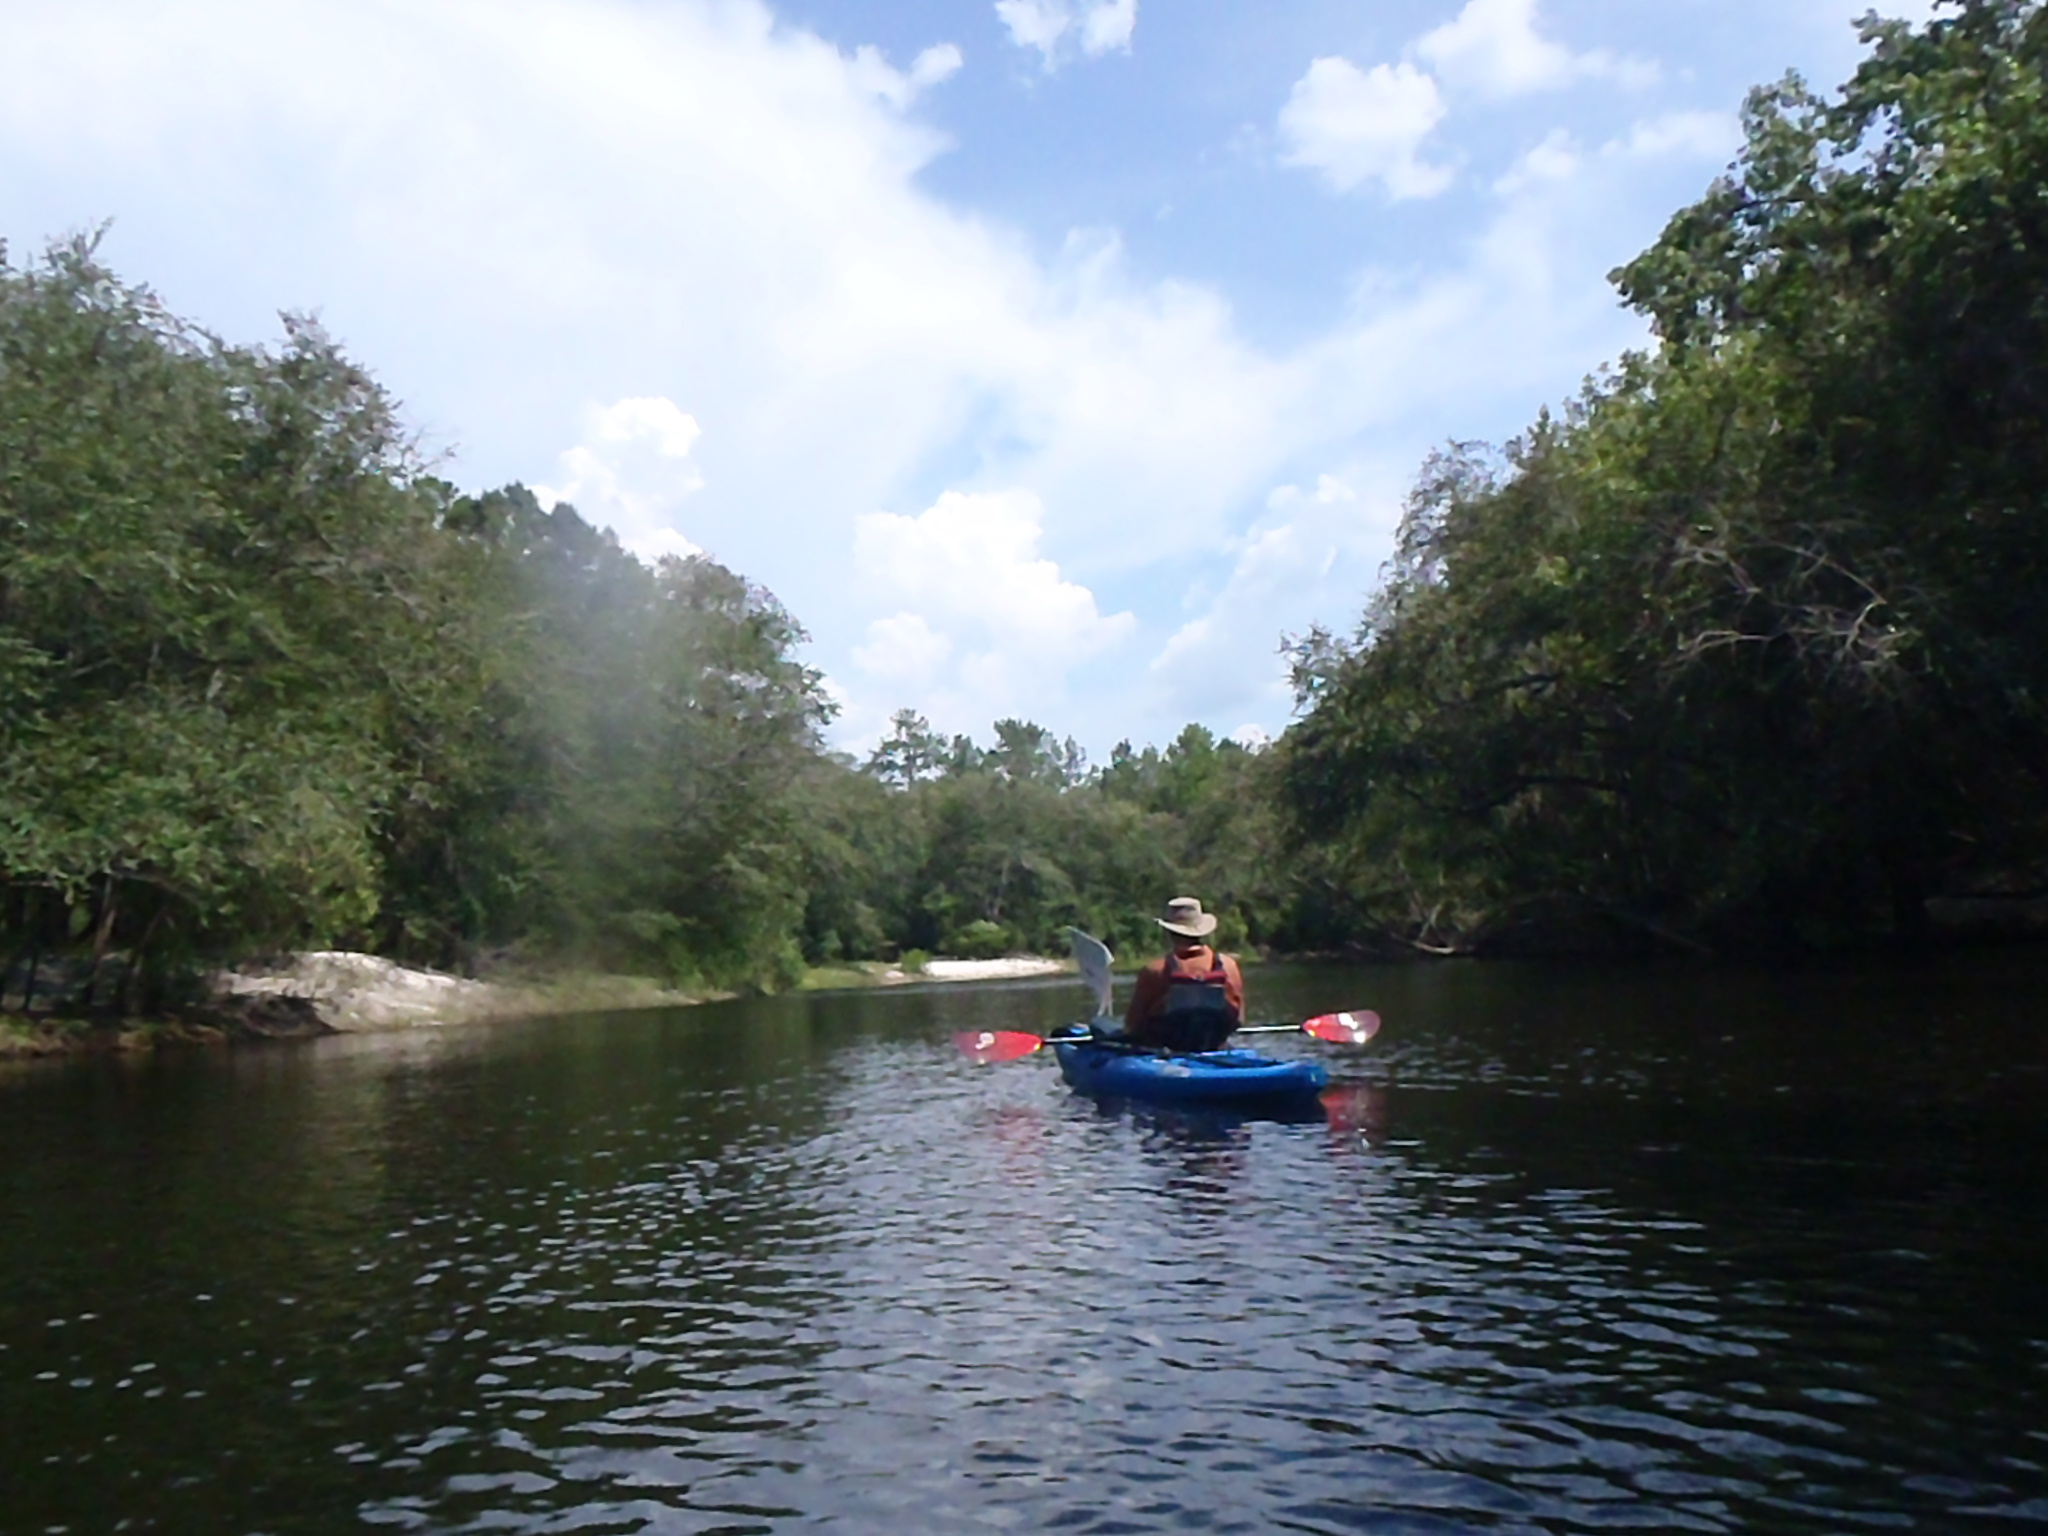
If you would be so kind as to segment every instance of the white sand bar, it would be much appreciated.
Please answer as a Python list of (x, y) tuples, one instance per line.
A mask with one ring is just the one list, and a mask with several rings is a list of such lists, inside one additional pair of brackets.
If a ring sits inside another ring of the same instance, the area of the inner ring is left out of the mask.
[(484, 982), (406, 966), (373, 955), (339, 950), (298, 953), (274, 965), (245, 967), (213, 976), (210, 983), (217, 994), (227, 996), (281, 996), (307, 999), (320, 1022), (341, 1033), (394, 1030), (555, 1013), (685, 1005), (701, 999), (669, 990), (641, 977), (582, 977), (551, 984), (512, 985)]
[[(306, 999), (323, 1025), (342, 1033), (396, 1030), (569, 1011), (685, 1004), (695, 1000), (640, 979), (612, 978), (609, 986), (586, 979), (569, 988), (493, 984), (406, 966), (372, 955), (341, 950), (298, 953), (272, 965), (245, 967), (211, 977), (212, 990), (223, 996), (280, 996)], [(1014, 957), (990, 960), (931, 960), (915, 976), (892, 970), (885, 979), (892, 982), (915, 981), (968, 982), (1049, 976), (1072, 970), (1069, 962), (1041, 957)]]
[(960, 960), (936, 959), (926, 962), (920, 974), (925, 979), (944, 981), (966, 981), (1012, 979), (1057, 974), (1072, 967), (1066, 962), (1042, 957), (1011, 957), (991, 960)]

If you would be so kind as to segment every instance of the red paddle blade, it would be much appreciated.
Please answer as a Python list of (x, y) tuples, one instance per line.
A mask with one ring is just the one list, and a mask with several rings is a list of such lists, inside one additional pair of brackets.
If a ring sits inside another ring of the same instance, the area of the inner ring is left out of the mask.
[(1365, 1045), (1376, 1035), (1382, 1025), (1379, 1016), (1370, 1010), (1340, 1012), (1312, 1017), (1304, 1021), (1300, 1028), (1315, 1038), (1332, 1044)]
[(1045, 1043), (1043, 1038), (1035, 1034), (1013, 1031), (965, 1031), (952, 1036), (956, 1047), (976, 1062), (986, 1064), (1000, 1063), (1018, 1059), (1040, 1049)]

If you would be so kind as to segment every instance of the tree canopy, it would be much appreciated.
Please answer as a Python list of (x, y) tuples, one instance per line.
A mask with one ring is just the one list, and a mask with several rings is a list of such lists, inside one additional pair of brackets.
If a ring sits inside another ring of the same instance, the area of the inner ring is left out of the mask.
[(1306, 716), (1288, 742), (1287, 799), (1296, 838), (1341, 842), (1355, 900), (1381, 930), (1423, 946), (1474, 947), (1578, 927), (1723, 948), (1915, 933), (1930, 895), (2041, 878), (2048, 575), (2043, 408), (2048, 382), (2048, 23), (2037, 3), (1968, 0), (1922, 28), (1867, 20), (1868, 58), (1836, 98), (1820, 99), (1794, 77), (1750, 95), (1739, 162), (1614, 280), (1659, 338), (1499, 454), (1458, 446), (1431, 460), (1412, 499), (1388, 581), (1348, 643), (1315, 633), (1296, 649)]
[(112, 951), (125, 955), (119, 990), (141, 994), (188, 955), (350, 942), (459, 965), (488, 945), (545, 944), (594, 959), (722, 983), (786, 979), (796, 971), (800, 848), (789, 793), (828, 713), (816, 674), (793, 659), (803, 632), (770, 594), (703, 558), (644, 566), (565, 506), (544, 512), (523, 488), (464, 498), (424, 470), (385, 394), (310, 321), (291, 317), (278, 350), (229, 346), (170, 315), (148, 290), (121, 283), (77, 240), (25, 268), (0, 267), (0, 909), (15, 961), (88, 943), (96, 972)]

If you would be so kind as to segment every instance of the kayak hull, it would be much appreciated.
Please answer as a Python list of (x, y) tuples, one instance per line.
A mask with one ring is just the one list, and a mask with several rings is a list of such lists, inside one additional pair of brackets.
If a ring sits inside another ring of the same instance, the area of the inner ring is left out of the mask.
[(1076, 1090), (1089, 1095), (1190, 1103), (1230, 1103), (1312, 1095), (1328, 1083), (1328, 1073), (1321, 1064), (1308, 1060), (1282, 1061), (1244, 1048), (1184, 1054), (1138, 1052), (1088, 1040), (1053, 1044), (1064, 1079)]

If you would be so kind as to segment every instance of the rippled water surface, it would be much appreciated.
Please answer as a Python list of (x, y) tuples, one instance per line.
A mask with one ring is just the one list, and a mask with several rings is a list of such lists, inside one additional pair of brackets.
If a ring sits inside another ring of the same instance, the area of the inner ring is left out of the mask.
[(0, 1092), (0, 1531), (1166, 1531), (1432, 1532), (2010, 1530), (2048, 1524), (2048, 955), (2010, 952), (1932, 964), (1786, 973), (1478, 967), (1266, 968), (1250, 978), (1262, 1013), (1376, 1005), (1388, 1027), (1366, 1052), (1325, 1052), (1340, 1080), (1317, 1115), (1232, 1121), (1078, 1100), (1042, 1058), (976, 1069), (950, 1050), (953, 1029), (1051, 1026), (1075, 1011), (1073, 983), (842, 995), (6, 1072)]

